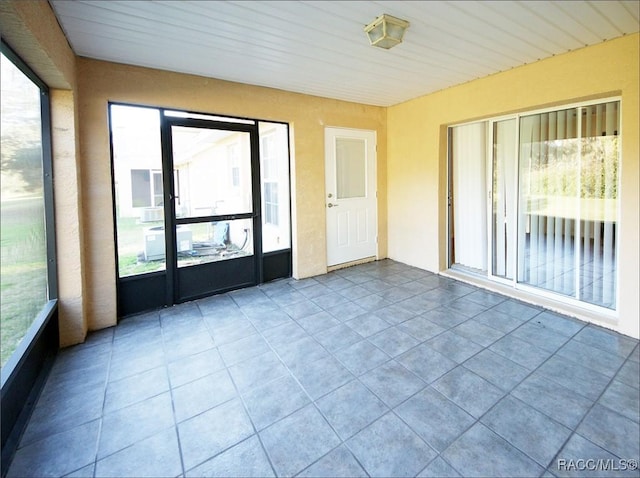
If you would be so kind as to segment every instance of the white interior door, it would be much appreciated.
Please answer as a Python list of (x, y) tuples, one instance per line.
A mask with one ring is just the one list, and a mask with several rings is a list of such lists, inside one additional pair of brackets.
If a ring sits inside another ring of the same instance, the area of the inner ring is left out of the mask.
[(325, 161), (326, 195), (325, 199), (327, 228), (327, 260), (329, 266), (345, 263), (377, 255), (376, 141), (376, 131), (357, 130), (334, 128), (325, 128)]

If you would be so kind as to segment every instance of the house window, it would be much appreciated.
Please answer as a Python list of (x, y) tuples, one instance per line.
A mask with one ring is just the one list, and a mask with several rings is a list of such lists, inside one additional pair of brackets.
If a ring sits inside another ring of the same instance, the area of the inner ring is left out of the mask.
[(450, 240), (449, 256), (451, 267), (464, 269), (519, 288), (529, 288), (608, 309), (616, 309), (617, 284), (618, 174), (620, 159), (620, 101), (613, 101), (578, 105), (563, 109), (540, 111), (450, 128), (449, 144), (450, 158), (450, 191), (451, 205), (449, 226)]
[(55, 248), (53, 220), (53, 197), (52, 193), (49, 106), (48, 92), (45, 85), (2, 43), (0, 86), (1, 113), (0, 138), (1, 163), (0, 198), (0, 241), (1, 245), (0, 262), (0, 278), (1, 286), (0, 309), (1, 363), (3, 368), (16, 349), (26, 350), (23, 339), (32, 326), (38, 326), (36, 319), (41, 316), (47, 304), (56, 297), (55, 282)]

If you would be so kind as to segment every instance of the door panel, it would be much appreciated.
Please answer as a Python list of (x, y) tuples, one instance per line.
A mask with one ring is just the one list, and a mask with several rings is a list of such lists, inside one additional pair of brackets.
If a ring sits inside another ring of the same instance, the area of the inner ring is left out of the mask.
[(515, 278), (515, 262), (517, 220), (516, 216), (517, 208), (517, 192), (515, 187), (517, 170), (516, 122), (515, 118), (502, 121), (493, 122), (492, 188), (491, 221), (492, 240), (491, 245), (491, 254), (492, 262), (491, 275), (510, 280)]
[(326, 128), (325, 133), (325, 148), (326, 152), (325, 165), (326, 182), (327, 262), (329, 266), (344, 263), (377, 255), (376, 229), (377, 217), (376, 176), (376, 132), (333, 128)]
[(257, 130), (255, 126), (237, 124), (225, 126), (216, 123), (199, 120), (170, 119), (170, 126), (172, 147), (170, 160), (173, 168), (179, 172), (181, 184), (179, 200), (174, 197), (174, 251), (176, 259), (175, 300), (180, 302), (222, 291), (258, 283), (260, 265), (254, 253), (255, 236), (260, 227), (255, 200), (259, 195), (258, 155), (254, 147), (257, 143)]

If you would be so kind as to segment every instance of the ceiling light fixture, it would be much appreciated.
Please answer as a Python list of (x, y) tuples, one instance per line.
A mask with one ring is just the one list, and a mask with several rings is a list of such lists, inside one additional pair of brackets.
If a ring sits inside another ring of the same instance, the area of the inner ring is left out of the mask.
[(405, 31), (409, 26), (409, 22), (392, 16), (387, 14), (383, 14), (365, 27), (364, 30), (367, 34), (371, 45), (386, 49), (388, 49), (402, 42)]

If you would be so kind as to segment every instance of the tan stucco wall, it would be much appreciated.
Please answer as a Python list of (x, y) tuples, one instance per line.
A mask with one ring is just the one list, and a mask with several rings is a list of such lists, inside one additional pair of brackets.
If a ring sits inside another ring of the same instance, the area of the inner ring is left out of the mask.
[[(447, 125), (514, 112), (590, 99), (618, 95), (622, 96), (622, 142), (620, 238), (619, 247), (619, 318), (613, 323), (603, 320), (601, 324), (635, 337), (639, 335), (639, 215), (639, 55), (639, 34), (634, 34), (527, 65), (409, 101), (388, 109), (388, 186), (388, 249), (390, 258), (433, 271), (443, 271), (446, 267), (446, 217), (447, 213), (446, 186), (446, 129)], [(599, 317), (585, 317), (589, 320), (600, 323)]]
[(78, 72), (80, 132), (83, 167), (84, 227), (86, 238), (87, 291), (90, 329), (97, 329), (116, 323), (115, 264), (107, 107), (108, 101), (123, 102), (287, 122), (291, 124), (292, 136), (293, 267), (294, 277), (301, 278), (326, 272), (324, 153), (324, 126), (332, 126), (376, 130), (378, 139), (377, 172), (379, 188), (379, 257), (386, 257), (386, 109), (200, 77), (86, 59), (78, 59)]
[(58, 285), (60, 340), (61, 347), (84, 341), (88, 326), (86, 318), (84, 290), (83, 231), (81, 224), (81, 197), (80, 164), (78, 150), (76, 98), (74, 92), (76, 85), (76, 57), (69, 45), (48, 2), (44, 1), (4, 0), (0, 2), (0, 32), (4, 41), (23, 59), (50, 88), (56, 233), (56, 245), (58, 261)]

